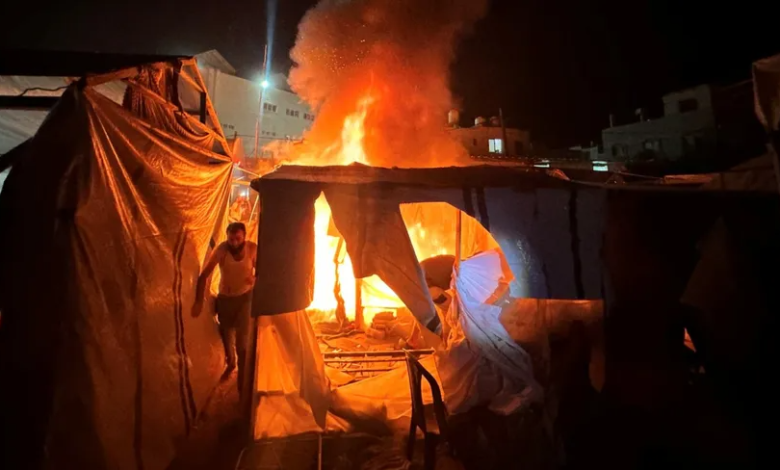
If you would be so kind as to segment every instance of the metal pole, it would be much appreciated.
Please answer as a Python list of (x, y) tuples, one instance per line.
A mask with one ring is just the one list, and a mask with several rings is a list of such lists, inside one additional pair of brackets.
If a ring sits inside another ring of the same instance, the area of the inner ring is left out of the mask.
[[(248, 411), (249, 415), (248, 443), (254, 442), (255, 438), (255, 430), (257, 419), (257, 380), (258, 365), (257, 361), (258, 351), (258, 346), (259, 320), (256, 316), (251, 319), (251, 326), (250, 331), (253, 333), (251, 339), (251, 345), (246, 353), (251, 356), (245, 359), (245, 367), (249, 367), (251, 371), (248, 375), (245, 371), (244, 374), (244, 383), (240, 385), (242, 389), (244, 401), (243, 405), (245, 412), (244, 417)], [(250, 380), (251, 376), (251, 384), (246, 383)]]
[(769, 148), (770, 155), (772, 158), (778, 190), (780, 193), (780, 130), (774, 130), (776, 131), (770, 132), (768, 140), (769, 142), (768, 148)]
[(501, 124), (502, 132), (502, 155), (506, 156), (508, 152), (507, 153), (508, 146), (507, 137), (502, 108), (499, 108), (499, 116)]
[(462, 233), (462, 211), (458, 210), (456, 222), (456, 229), (455, 264), (455, 268), (456, 276), (459, 272), (461, 257)]
[[(252, 315), (250, 327), (251, 337), (250, 346), (247, 353), (251, 357), (245, 358), (245, 367), (249, 372), (243, 372), (244, 383), (251, 379), (251, 384), (241, 384), (244, 398), (248, 403), (241, 404), (245, 412), (244, 417), (249, 412), (249, 427), (247, 435), (250, 445), (255, 439), (255, 429), (257, 421), (257, 414), (259, 401), (257, 399), (258, 351), (259, 317)], [(258, 219), (258, 227), (257, 242), (260, 243), (260, 233), (262, 222), (262, 213), (260, 213)], [(258, 258), (262, 255), (263, 251), (258, 249)], [(256, 261), (259, 265), (260, 258)]]
[[(257, 116), (255, 132), (254, 159), (258, 157), (259, 137), (261, 125), (260, 122), (263, 113), (263, 109), (264, 95), (265, 89), (261, 84), (261, 93), (259, 107), (259, 111)], [(262, 72), (262, 81), (266, 80), (267, 74), (267, 61), (268, 45), (266, 44), (264, 48), (264, 54)]]
[(322, 453), (323, 441), (322, 432), (318, 433), (318, 455), (317, 468), (318, 470), (322, 470)]
[(355, 323), (358, 329), (365, 330), (365, 324), (363, 312), (362, 297), (362, 279), (356, 278), (355, 281)]
[[(457, 286), (457, 282), (459, 275), (460, 265), (462, 253), (462, 211), (458, 210), (456, 222), (456, 237), (455, 258), (455, 262), (453, 283)], [(454, 296), (453, 300), (454, 302), (454, 310), (457, 319), (459, 316), (459, 301), (457, 288), (453, 289)]]

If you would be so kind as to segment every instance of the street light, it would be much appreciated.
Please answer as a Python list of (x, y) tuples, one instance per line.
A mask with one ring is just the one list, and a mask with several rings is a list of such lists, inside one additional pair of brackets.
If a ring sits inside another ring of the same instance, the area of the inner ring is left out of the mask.
[(268, 44), (264, 48), (264, 53), (262, 71), (262, 75), (263, 79), (260, 84), (261, 85), (261, 89), (258, 112), (256, 120), (254, 154), (254, 158), (258, 157), (260, 126), (260, 122), (263, 111), (264, 91), (270, 84), (267, 78), (268, 76), (267, 64), (268, 58)]

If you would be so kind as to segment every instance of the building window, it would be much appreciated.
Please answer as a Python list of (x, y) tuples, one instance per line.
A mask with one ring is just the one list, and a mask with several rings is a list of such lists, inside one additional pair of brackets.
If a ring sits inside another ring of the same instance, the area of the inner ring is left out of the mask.
[(271, 112), (276, 113), (277, 109), (277, 106), (266, 102), (267, 103), (263, 103), (263, 110), (267, 112)]
[(304, 113), (304, 119), (306, 120), (313, 121), (315, 120), (315, 116), (312, 114), (308, 113)]
[(678, 102), (678, 109), (680, 113), (684, 113), (698, 110), (698, 101), (692, 97), (688, 99), (683, 99)]
[(622, 144), (614, 144), (611, 149), (612, 156), (615, 157), (627, 157), (628, 155), (628, 148), (626, 145)]
[(520, 141), (515, 141), (515, 154), (518, 155), (524, 155), (524, 142)]
[(683, 153), (687, 154), (700, 152), (704, 146), (704, 140), (702, 136), (697, 134), (687, 135), (683, 137)]
[(503, 144), (501, 139), (489, 139), (489, 152), (498, 154), (503, 153)]
[(661, 140), (656, 139), (654, 140), (647, 140), (643, 142), (643, 148), (650, 151), (659, 152), (662, 150), (662, 145)]
[(286, 111), (286, 115), (288, 116), (295, 117), (299, 117), (299, 111), (297, 110), (287, 109)]

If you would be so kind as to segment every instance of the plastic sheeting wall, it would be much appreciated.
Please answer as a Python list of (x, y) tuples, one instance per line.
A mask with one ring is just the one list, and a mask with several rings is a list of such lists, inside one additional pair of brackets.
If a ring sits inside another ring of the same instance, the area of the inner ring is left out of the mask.
[[(476, 189), (460, 188), (436, 188), (413, 185), (332, 184), (272, 179), (258, 181), (264, 208), (260, 229), (259, 245), (261, 253), (273, 251), (259, 260), (260, 272), (255, 292), (254, 315), (276, 314), (305, 309), (311, 301), (311, 278), (313, 271), (313, 231), (309, 217), (313, 217), (313, 201), (323, 190), (331, 208), (335, 225), (346, 241), (356, 278), (377, 274), (400, 298), (422, 324), (435, 329), (438, 319), (399, 209), (400, 204), (418, 202), (446, 202), (474, 217), (489, 230), (504, 252), (515, 278), (512, 286), (512, 296), (567, 299), (599, 299), (603, 295), (601, 252), (606, 192), (599, 189), (580, 188), (545, 177), (548, 187), (523, 190), (506, 187)], [(405, 170), (430, 173), (434, 179), (438, 170)], [(467, 175), (471, 169), (458, 169)]]
[[(49, 111), (33, 110), (0, 109), (0, 154), (4, 154), (34, 135), (43, 122)], [(7, 96), (18, 96), (23, 93), (27, 96), (60, 96), (69, 83), (68, 78), (62, 77), (0, 76), (0, 95)], [(122, 102), (122, 97), (125, 86), (122, 82), (111, 82), (94, 88), (102, 94), (118, 104)]]
[(46, 120), (19, 163), (13, 167), (0, 197), (3, 246), (9, 247), (0, 270), (3, 323), (0, 333), (4, 436), (14, 435), (16, 444), (2, 453), (14, 468), (29, 467), (111, 469), (165, 469), (175, 453), (176, 442), (188, 433), (207, 394), (217, 381), (224, 361), (217, 333), (209, 314), (193, 320), (189, 315), (200, 265), (225, 214), (232, 165), (228, 159), (192, 144), (188, 138), (159, 131), (88, 87), (83, 91), (71, 86)]

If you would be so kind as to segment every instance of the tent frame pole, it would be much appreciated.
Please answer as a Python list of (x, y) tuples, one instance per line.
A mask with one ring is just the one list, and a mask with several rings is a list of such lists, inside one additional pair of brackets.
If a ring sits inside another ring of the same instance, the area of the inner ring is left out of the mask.
[(242, 388), (243, 406), (245, 410), (244, 416), (250, 415), (247, 442), (251, 444), (255, 439), (255, 429), (257, 420), (258, 404), (257, 393), (257, 383), (258, 363), (257, 359), (258, 349), (259, 318), (253, 316), (251, 320), (250, 334), (252, 334), (251, 339), (251, 344), (246, 352), (250, 357), (246, 358), (245, 362), (247, 366), (251, 367), (251, 373), (248, 374), (244, 373), (244, 383), (239, 385)]
[(365, 324), (362, 300), (362, 279), (358, 278), (355, 278), (355, 323), (358, 329), (364, 331), (365, 329)]
[(461, 259), (462, 249), (461, 251), (462, 239), (462, 211), (458, 210), (458, 215), (456, 221), (455, 260), (455, 271), (456, 275), (459, 274), (460, 263)]
[[(459, 274), (462, 252), (462, 211), (458, 210), (458, 213), (456, 221), (455, 260), (453, 279), (453, 285), (457, 285)], [(457, 319), (459, 316), (459, 302), (457, 289), (453, 289), (454, 297), (454, 304), (453, 308)]]
[[(244, 383), (239, 385), (243, 392), (244, 403), (240, 403), (240, 408), (243, 412), (242, 415), (249, 417), (248, 422), (247, 443), (250, 444), (255, 441), (255, 429), (257, 421), (258, 404), (259, 404), (257, 385), (258, 371), (258, 349), (259, 317), (252, 314), (250, 318), (250, 329), (251, 341), (246, 353), (249, 357), (245, 357), (245, 366), (250, 373), (243, 373)], [(262, 220), (262, 212), (260, 212), (256, 223), (258, 228), (257, 237), (257, 242), (259, 246), (261, 240)], [(256, 203), (260, 200), (262, 194), (258, 193)], [(260, 259), (257, 259), (255, 268), (259, 265)], [(257, 251), (262, 255), (262, 250)]]

